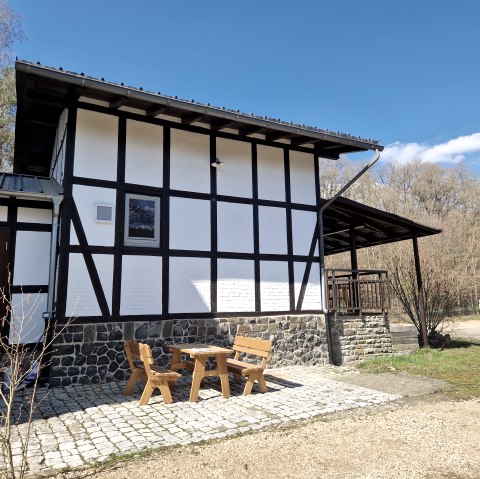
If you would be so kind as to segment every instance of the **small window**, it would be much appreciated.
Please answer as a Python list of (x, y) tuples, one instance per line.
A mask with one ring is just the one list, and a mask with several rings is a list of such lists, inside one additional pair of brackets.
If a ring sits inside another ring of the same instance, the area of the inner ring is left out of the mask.
[(125, 243), (126, 245), (137, 246), (148, 246), (152, 247), (159, 246), (160, 240), (160, 199), (153, 197), (139, 195), (127, 194), (126, 199)]
[(96, 217), (95, 221), (101, 223), (112, 223), (113, 221), (113, 207), (112, 205), (104, 204), (96, 204)]

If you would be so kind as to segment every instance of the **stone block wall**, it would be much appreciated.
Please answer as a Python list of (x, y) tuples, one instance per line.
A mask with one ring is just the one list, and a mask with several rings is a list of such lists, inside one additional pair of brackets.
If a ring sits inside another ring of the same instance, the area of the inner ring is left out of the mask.
[(332, 339), (333, 363), (338, 365), (370, 357), (378, 356), (392, 353), (392, 343), (387, 314), (364, 316), (357, 316), (339, 315), (330, 317), (330, 324)]
[[(230, 347), (236, 334), (271, 340), (273, 346), (267, 367), (276, 367), (292, 365), (328, 365), (329, 359), (325, 320), (324, 315), (289, 315), (285, 316), (240, 317), (232, 318), (121, 322), (94, 324), (70, 324), (58, 337), (54, 345), (49, 380), (50, 386), (95, 383), (125, 379), (129, 374), (123, 343), (126, 339), (147, 342), (152, 348), (153, 356), (159, 365), (168, 365), (170, 361), (168, 346), (175, 343), (188, 343), (201, 342)], [(391, 351), (388, 327), (383, 317), (374, 317), (330, 320), (333, 336), (334, 358), (342, 363), (357, 359), (364, 355), (378, 354)]]

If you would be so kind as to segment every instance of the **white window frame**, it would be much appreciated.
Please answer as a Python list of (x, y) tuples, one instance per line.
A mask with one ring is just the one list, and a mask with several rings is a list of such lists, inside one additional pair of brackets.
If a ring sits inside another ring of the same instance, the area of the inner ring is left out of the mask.
[[(125, 219), (124, 240), (124, 244), (129, 246), (159, 247), (160, 243), (160, 198), (158, 197), (126, 193), (125, 202)], [(141, 200), (154, 201), (155, 206), (154, 221), (154, 238), (138, 238), (129, 236), (129, 199), (136, 199)]]

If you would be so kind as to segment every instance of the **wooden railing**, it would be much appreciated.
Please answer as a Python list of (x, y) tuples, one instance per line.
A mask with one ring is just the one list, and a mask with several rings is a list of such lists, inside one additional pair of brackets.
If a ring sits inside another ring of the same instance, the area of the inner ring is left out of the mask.
[(379, 270), (357, 270), (335, 269), (327, 269), (325, 272), (326, 276), (327, 292), (327, 302), (329, 311), (334, 311), (340, 313), (353, 313), (365, 311), (372, 312), (383, 312), (390, 307), (390, 291), (387, 271)]

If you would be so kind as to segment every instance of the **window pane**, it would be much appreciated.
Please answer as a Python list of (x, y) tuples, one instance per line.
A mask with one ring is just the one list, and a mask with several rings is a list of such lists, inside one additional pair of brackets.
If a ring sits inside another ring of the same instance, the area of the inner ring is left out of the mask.
[(132, 238), (144, 238), (155, 239), (155, 201), (153, 200), (140, 199), (136, 198), (129, 198), (129, 213), (128, 232), (128, 236)]

